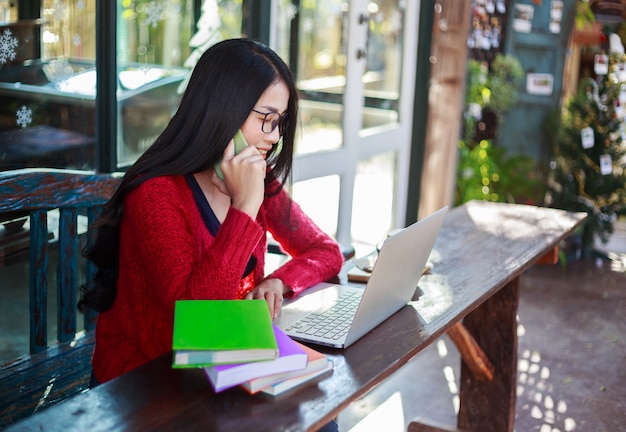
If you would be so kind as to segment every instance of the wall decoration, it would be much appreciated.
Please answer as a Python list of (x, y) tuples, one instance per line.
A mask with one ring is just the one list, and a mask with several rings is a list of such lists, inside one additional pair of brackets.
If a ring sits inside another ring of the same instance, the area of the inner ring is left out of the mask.
[(613, 165), (611, 156), (608, 154), (604, 154), (600, 156), (600, 171), (603, 176), (610, 175), (613, 173)]
[(581, 132), (581, 140), (582, 148), (585, 149), (589, 149), (594, 147), (595, 143), (594, 131), (592, 127), (588, 127), (581, 129), (580, 134)]
[(620, 82), (626, 82), (626, 63), (622, 62), (615, 64), (615, 71), (617, 79)]
[(497, 53), (501, 53), (504, 46), (502, 39), (505, 32), (506, 15), (507, 7), (504, 0), (473, 0), (471, 7), (471, 23), (467, 41), (470, 58), (491, 63)]
[(32, 123), (32, 110), (24, 105), (22, 105), (20, 109), (16, 113), (16, 124), (22, 128), (26, 128), (28, 126)]
[(532, 28), (532, 24), (534, 13), (534, 6), (530, 5), (522, 4), (515, 5), (513, 24), (513, 29), (518, 32), (527, 33), (531, 32)]
[(16, 50), (18, 46), (18, 40), (15, 36), (14, 38), (10, 29), (5, 29), (3, 33), (0, 36), (0, 64), (4, 64), (11, 60), (15, 60), (16, 56)]
[(526, 87), (527, 93), (535, 95), (551, 95), (553, 91), (553, 84), (554, 78), (552, 74), (540, 73), (528, 73), (527, 76), (527, 83)]
[(551, 2), (550, 17), (550, 22), (549, 27), (551, 32), (557, 34), (561, 33), (561, 25), (563, 13), (563, 1), (559, 0), (554, 0)]
[(594, 56), (594, 71), (596, 75), (608, 75), (609, 57), (605, 53), (601, 53)]

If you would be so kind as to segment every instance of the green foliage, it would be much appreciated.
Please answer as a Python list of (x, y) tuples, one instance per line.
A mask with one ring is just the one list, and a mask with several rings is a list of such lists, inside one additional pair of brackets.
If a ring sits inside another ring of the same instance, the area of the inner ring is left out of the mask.
[(481, 115), (484, 108), (488, 104), (489, 98), (491, 92), (487, 85), (487, 79), (488, 69), (485, 63), (474, 60), (469, 60), (467, 66), (465, 105), (464, 110), (465, 114), (464, 131), (464, 140), (469, 143), (473, 138), (475, 132), (476, 124)]
[(576, 5), (575, 12), (575, 27), (580, 30), (590, 29), (595, 20), (595, 16), (591, 8), (591, 0), (578, 0)]
[(501, 117), (502, 117), (518, 99), (518, 89), (525, 75), (522, 67), (520, 63), (515, 57), (508, 55), (504, 56), (497, 54), (491, 66), (490, 82), (491, 94), (490, 102), (488, 106)]
[(455, 205), (459, 205), (469, 200), (483, 200), (503, 202), (537, 202), (542, 200), (543, 194), (542, 182), (536, 172), (535, 162), (531, 157), (522, 155), (507, 156), (505, 148), (498, 147), (490, 140), (481, 140), (476, 143), (476, 125), (486, 109), (496, 114), (496, 124), (491, 126), (497, 129), (502, 122), (506, 113), (517, 100), (519, 86), (523, 80), (524, 72), (518, 60), (510, 55), (505, 56), (498, 54), (489, 69), (485, 63), (474, 60), (468, 62), (466, 84), (464, 134), (463, 139), (459, 144), (459, 155), (456, 180)]
[[(620, 106), (620, 93), (626, 90), (626, 84), (619, 82), (614, 72), (615, 64), (626, 62), (626, 56), (611, 54), (609, 64), (609, 75), (599, 76), (597, 80), (589, 78), (582, 80), (578, 92), (567, 104), (561, 115), (561, 126), (556, 138), (548, 188), (548, 202), (550, 206), (567, 210), (587, 212), (589, 216), (583, 229), (583, 244), (586, 248), (592, 245), (596, 237), (605, 243), (613, 232), (613, 226), (618, 217), (626, 214), (626, 146), (622, 143), (623, 125), (624, 118), (616, 112), (616, 106)], [(593, 146), (583, 149), (581, 131), (588, 128), (593, 131)], [(601, 168), (603, 159), (609, 162), (605, 165), (608, 169), (603, 173)]]
[(484, 110), (489, 109), (497, 115), (497, 124), (493, 127), (497, 130), (499, 125), (503, 123), (505, 114), (518, 99), (518, 89), (524, 77), (524, 72), (519, 60), (510, 55), (497, 54), (490, 68), (483, 62), (472, 60), (468, 61), (466, 81), (464, 140), (473, 147), (471, 143), (476, 124)]
[(498, 202), (513, 202), (536, 203), (542, 200), (544, 193), (542, 177), (536, 173), (535, 161), (531, 157), (523, 155), (508, 156), (505, 149), (501, 147), (494, 147), (490, 141), (483, 140), (473, 148), (467, 147), (462, 140), (459, 145), (459, 162), (457, 166), (457, 177), (455, 195), (455, 206), (470, 200), (482, 200)]
[(466, 106), (472, 103), (476, 103), (483, 107), (487, 105), (489, 98), (489, 94), (484, 94), (485, 89), (488, 89), (488, 68), (486, 63), (473, 60), (469, 60), (467, 66), (466, 89), (465, 102)]

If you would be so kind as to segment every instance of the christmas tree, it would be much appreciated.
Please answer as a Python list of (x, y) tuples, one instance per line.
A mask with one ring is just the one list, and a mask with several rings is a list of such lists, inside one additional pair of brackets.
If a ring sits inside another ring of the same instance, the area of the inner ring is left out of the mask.
[(201, 15), (197, 24), (197, 31), (190, 40), (189, 45), (193, 50), (189, 57), (185, 61), (184, 66), (190, 69), (188, 76), (178, 87), (178, 93), (182, 94), (187, 87), (191, 72), (202, 55), (208, 48), (223, 39), (220, 33), (221, 21), (219, 14), (219, 8), (216, 0), (205, 0), (202, 2)]
[(556, 136), (548, 186), (547, 204), (552, 207), (573, 211), (587, 212), (588, 216), (582, 229), (582, 250), (589, 250), (597, 239), (607, 242), (614, 229), (614, 223), (620, 215), (626, 214), (626, 135), (624, 109), (626, 102), (626, 57), (621, 51), (608, 55), (602, 54), (596, 56), (595, 78), (588, 77), (582, 80), (577, 93), (567, 104), (561, 115), (560, 131)]

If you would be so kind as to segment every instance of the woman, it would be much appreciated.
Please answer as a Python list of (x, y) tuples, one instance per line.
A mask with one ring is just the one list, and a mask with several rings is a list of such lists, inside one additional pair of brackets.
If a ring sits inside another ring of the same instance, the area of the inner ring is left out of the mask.
[[(293, 79), (287, 66), (274, 52), (262, 44), (246, 39), (234, 39), (221, 42), (208, 49), (197, 63), (177, 112), (161, 135), (127, 172), (119, 188), (96, 223), (96, 240), (84, 253), (99, 268), (93, 282), (84, 288), (79, 309), (91, 308), (99, 312), (96, 328), (96, 345), (92, 360), (94, 384), (109, 381), (171, 350), (174, 302), (180, 299), (266, 299), (272, 317), (278, 316), (283, 298), (297, 293), (318, 282), (336, 275), (340, 270), (343, 259), (337, 244), (314, 224), (289, 197), (282, 187), (290, 175), (297, 115), (297, 94)], [(264, 258), (267, 248), (266, 232), (270, 233), (293, 258), (269, 276), (264, 276)], [(235, 155), (233, 138), (240, 128), (248, 146)], [(222, 168), (223, 180), (215, 173), (216, 163)]]

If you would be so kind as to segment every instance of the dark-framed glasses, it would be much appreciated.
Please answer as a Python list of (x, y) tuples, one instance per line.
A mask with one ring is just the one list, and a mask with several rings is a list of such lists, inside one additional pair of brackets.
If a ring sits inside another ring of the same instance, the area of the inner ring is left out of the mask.
[(287, 126), (287, 114), (281, 115), (276, 112), (262, 112), (252, 108), (252, 111), (264, 117), (263, 119), (261, 128), (262, 132), (267, 134), (272, 133), (278, 126), (280, 135), (283, 134)]

